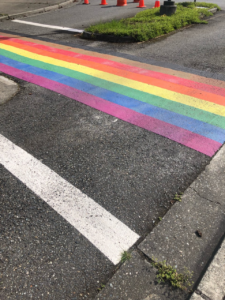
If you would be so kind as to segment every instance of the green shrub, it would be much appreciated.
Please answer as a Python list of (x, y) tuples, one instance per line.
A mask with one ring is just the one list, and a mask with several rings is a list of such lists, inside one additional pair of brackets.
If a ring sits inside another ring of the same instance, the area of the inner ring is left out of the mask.
[(204, 7), (213, 8), (215, 7), (220, 10), (219, 6), (215, 4), (202, 2), (185, 2), (177, 4), (177, 10), (175, 14), (171, 16), (165, 16), (167, 15), (160, 16), (159, 8), (149, 9), (137, 13), (134, 17), (125, 19), (117, 20), (112, 21), (91, 26), (85, 30), (92, 33), (96, 33), (104, 35), (112, 35), (120, 37), (127, 37), (127, 36), (131, 37), (136, 41), (146, 41), (162, 35), (167, 34), (173, 31), (191, 24), (208, 23), (200, 17), (205, 16), (209, 16), (213, 14), (206, 9), (202, 8), (195, 8), (198, 7)]

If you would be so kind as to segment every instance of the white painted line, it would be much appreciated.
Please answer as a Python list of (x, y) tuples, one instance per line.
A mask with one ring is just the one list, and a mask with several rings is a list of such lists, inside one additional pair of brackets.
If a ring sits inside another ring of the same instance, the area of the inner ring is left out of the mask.
[(0, 134), (0, 163), (9, 171), (21, 181), (37, 195), (45, 201), (55, 210), (80, 232), (107, 257), (116, 265), (120, 260), (122, 252), (128, 249), (138, 240), (139, 236), (111, 214), (98, 204), (80, 191), (38, 160)]
[(43, 27), (48, 28), (61, 30), (66, 31), (72, 32), (83, 33), (84, 30), (75, 29), (71, 28), (58, 26), (43, 24), (32, 22), (20, 20), (14, 19), (16, 20), (12, 20), (12, 22), (14, 22), (26, 24), (34, 26)]

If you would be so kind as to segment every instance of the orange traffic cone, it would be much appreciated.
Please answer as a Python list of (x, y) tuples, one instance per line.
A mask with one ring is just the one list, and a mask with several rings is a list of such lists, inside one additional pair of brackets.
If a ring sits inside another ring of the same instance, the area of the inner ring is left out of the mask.
[(127, 0), (117, 0), (117, 6), (126, 6), (127, 4)]
[(109, 4), (105, 1), (107, 0), (101, 0), (101, 4), (99, 5), (107, 5)]
[(90, 4), (89, 1), (90, 0), (84, 0), (84, 3), (82, 4)]
[(160, 2), (161, 1), (157, 0), (155, 1), (155, 5), (154, 8), (156, 8), (160, 7)]
[(140, 0), (139, 2), (139, 6), (136, 8), (145, 8), (146, 6), (144, 4), (144, 0)]

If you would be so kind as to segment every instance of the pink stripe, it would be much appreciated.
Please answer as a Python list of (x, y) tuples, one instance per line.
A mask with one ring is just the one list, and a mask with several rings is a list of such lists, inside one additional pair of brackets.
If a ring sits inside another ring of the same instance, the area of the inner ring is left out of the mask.
[[(96, 57), (92, 56), (85, 55), (64, 50), (47, 46), (40, 44), (29, 42), (14, 38), (7, 38), (7, 40), (11, 40), (18, 43), (37, 48), (39, 49), (61, 54), (68, 56), (82, 59), (102, 64), (113, 67), (119, 69), (143, 75), (157, 79), (165, 81), (184, 86), (195, 89), (223, 96), (225, 97), (225, 89), (210, 85), (193, 81), (162, 73), (148, 70), (116, 62), (109, 60)], [(4, 38), (4, 37), (0, 35), (0, 38)]]
[(132, 110), (110, 102), (100, 98), (62, 84), (33, 74), (16, 69), (0, 63), (0, 71), (10, 75), (46, 88), (66, 96), (94, 108), (125, 121), (173, 140), (209, 156), (213, 156), (216, 151), (221, 147), (222, 144), (192, 132), (156, 119), (136, 112)]

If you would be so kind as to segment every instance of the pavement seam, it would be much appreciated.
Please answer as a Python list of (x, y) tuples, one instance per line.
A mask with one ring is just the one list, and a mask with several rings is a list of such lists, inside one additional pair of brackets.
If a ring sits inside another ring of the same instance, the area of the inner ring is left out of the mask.
[(214, 300), (210, 298), (203, 293), (199, 290), (198, 289), (194, 292), (197, 294), (200, 296), (201, 296), (202, 299), (207, 300)]
[(73, 4), (77, 5), (78, 4), (82, 1), (80, 0), (69, 0), (65, 1), (56, 5), (48, 6), (47, 6), (43, 8), (33, 10), (19, 13), (13, 14), (9, 14), (5, 16), (0, 17), (0, 22), (6, 20), (10, 20), (14, 19), (18, 17), (25, 17), (39, 14), (40, 13), (49, 12), (55, 10), (64, 8)]

